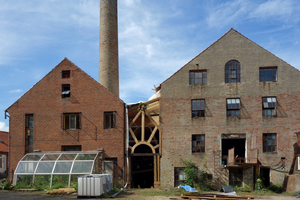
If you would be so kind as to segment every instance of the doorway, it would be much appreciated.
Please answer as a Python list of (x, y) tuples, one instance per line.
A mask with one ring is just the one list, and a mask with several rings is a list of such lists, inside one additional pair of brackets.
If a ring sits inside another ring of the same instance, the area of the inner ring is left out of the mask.
[(237, 157), (241, 158), (245, 158), (245, 150), (246, 152), (245, 143), (246, 139), (222, 139), (222, 165), (228, 165), (228, 150), (234, 147), (234, 156)]
[(139, 145), (135, 150), (134, 156), (131, 156), (131, 187), (134, 188), (150, 188), (155, 185), (154, 184), (154, 157), (150, 155), (142, 155), (145, 154), (151, 154), (152, 152), (151, 148), (149, 146), (145, 145)]
[(262, 180), (264, 187), (269, 187), (270, 185), (270, 168), (266, 167), (261, 167), (260, 170), (260, 179)]

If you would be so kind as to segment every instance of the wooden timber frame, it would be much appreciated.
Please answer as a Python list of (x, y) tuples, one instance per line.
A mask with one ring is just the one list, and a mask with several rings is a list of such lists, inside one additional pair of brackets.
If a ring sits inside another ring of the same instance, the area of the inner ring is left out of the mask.
[[(159, 119), (160, 105), (160, 97), (144, 102), (146, 105), (146, 110), (138, 110), (139, 103), (131, 105), (128, 111), (129, 121), (128, 119), (129, 127), (129, 141), (125, 138), (126, 143), (129, 142), (128, 150), (129, 162), (129, 173), (127, 182), (129, 187), (131, 187), (131, 177), (132, 173), (131, 166), (131, 160), (132, 156), (153, 156), (154, 187), (160, 187), (160, 169), (161, 147), (161, 128)], [(136, 153), (136, 149), (141, 145), (145, 145), (149, 147), (152, 152), (142, 153)], [(145, 132), (146, 127), (152, 133), (147, 135), (146, 136)], [(125, 164), (125, 172), (127, 167)]]

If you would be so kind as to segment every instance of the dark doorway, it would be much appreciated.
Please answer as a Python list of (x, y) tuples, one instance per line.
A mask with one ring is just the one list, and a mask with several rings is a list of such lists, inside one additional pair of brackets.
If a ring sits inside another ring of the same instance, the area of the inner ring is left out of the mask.
[(241, 168), (230, 168), (229, 171), (229, 185), (232, 186), (242, 187), (243, 177), (243, 169)]
[[(153, 156), (132, 156), (131, 159), (131, 187), (134, 188), (150, 188), (155, 185), (154, 184), (154, 167)], [(146, 145), (139, 145), (135, 150), (135, 155), (146, 153), (152, 153), (151, 148)]]
[(264, 185), (264, 187), (269, 187), (270, 185), (270, 168), (266, 167), (261, 167), (260, 170), (260, 178), (262, 181)]
[(228, 159), (228, 150), (234, 147), (235, 148), (234, 153), (235, 157), (238, 156), (240, 158), (245, 158), (245, 139), (222, 139), (222, 163), (223, 165), (227, 165)]

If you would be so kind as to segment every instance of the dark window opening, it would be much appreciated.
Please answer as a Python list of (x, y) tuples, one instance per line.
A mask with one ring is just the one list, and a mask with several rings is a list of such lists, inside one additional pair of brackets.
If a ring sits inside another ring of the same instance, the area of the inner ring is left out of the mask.
[(116, 112), (105, 112), (104, 115), (104, 127), (105, 129), (116, 128)]
[(175, 168), (174, 171), (174, 187), (178, 187), (180, 185), (184, 184), (184, 182), (186, 178), (186, 176), (184, 172), (183, 171), (184, 168)]
[(33, 152), (33, 114), (26, 114), (25, 117), (25, 153), (28, 153)]
[(240, 99), (238, 98), (234, 99), (227, 99), (227, 117), (239, 117), (240, 115), (240, 107), (241, 109), (240, 103)]
[(190, 85), (195, 84), (206, 84), (207, 82), (207, 74), (206, 70), (204, 71), (205, 70), (198, 71), (200, 70), (193, 70), (189, 72), (189, 83)]
[(192, 100), (192, 118), (197, 117), (205, 117), (205, 100), (203, 99), (199, 99), (201, 100)]
[(268, 67), (264, 68), (260, 68), (259, 71), (259, 80), (260, 82), (269, 81), (277, 81), (277, 67)]
[(69, 129), (81, 129), (81, 120), (80, 113), (66, 113), (68, 114), (63, 114), (63, 128), (64, 130)]
[(61, 151), (81, 151), (82, 150), (81, 145), (72, 145), (68, 146), (61, 146)]
[(240, 82), (241, 78), (241, 74), (240, 63), (237, 61), (234, 60), (227, 62), (225, 66), (225, 83), (227, 83)]
[(277, 150), (276, 151), (277, 147), (277, 144), (276, 133), (264, 133), (263, 136), (263, 152), (276, 152)]
[(62, 86), (62, 98), (70, 97), (70, 84), (65, 84), (63, 85)]
[(204, 153), (205, 151), (205, 135), (192, 135), (192, 153)]
[(63, 70), (62, 73), (62, 78), (70, 78), (70, 70)]
[(263, 116), (275, 116), (277, 115), (276, 111), (277, 105), (276, 97), (263, 97), (263, 112)]

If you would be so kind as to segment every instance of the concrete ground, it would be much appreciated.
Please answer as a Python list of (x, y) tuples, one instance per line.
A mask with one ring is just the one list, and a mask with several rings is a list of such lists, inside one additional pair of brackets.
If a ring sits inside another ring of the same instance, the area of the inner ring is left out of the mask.
[[(0, 199), (3, 200), (48, 200), (53, 199), (51, 200), (60, 199), (77, 199), (77, 194), (63, 195), (48, 195), (44, 193), (46, 192), (19, 192), (0, 190)], [(180, 197), (176, 196), (143, 196), (134, 194), (123, 194), (121, 193), (120, 195), (116, 197), (116, 199), (127, 200), (160, 200), (181, 199)], [(254, 199), (261, 200), (295, 200), (300, 199), (293, 196), (283, 195), (278, 195), (274, 196), (255, 196)], [(111, 199), (110, 196), (106, 196), (106, 197), (99, 198), (103, 200), (108, 199), (106, 200)], [(85, 200), (89, 199), (85, 198)], [(94, 199), (96, 198), (92, 198), (90, 199)]]

